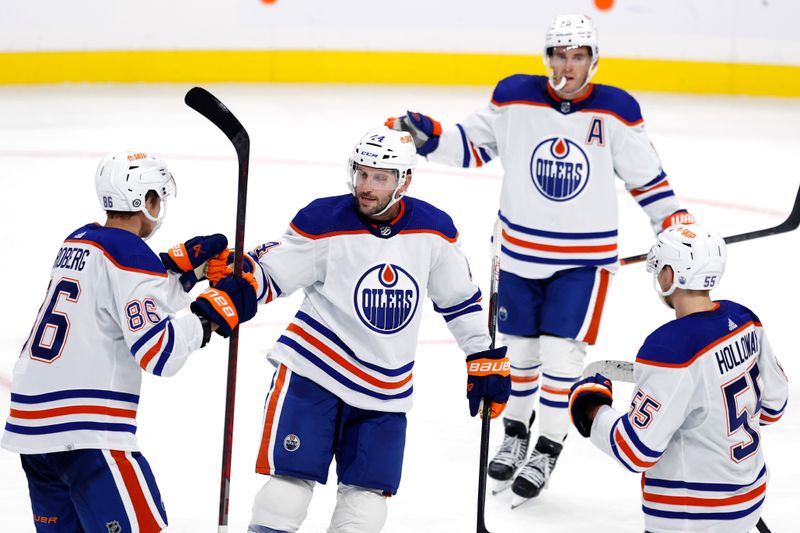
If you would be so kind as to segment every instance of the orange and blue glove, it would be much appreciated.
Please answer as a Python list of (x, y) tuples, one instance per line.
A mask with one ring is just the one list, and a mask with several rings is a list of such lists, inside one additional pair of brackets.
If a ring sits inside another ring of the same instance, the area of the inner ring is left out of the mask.
[(415, 146), (419, 155), (426, 156), (438, 148), (439, 138), (442, 133), (442, 128), (440, 123), (430, 117), (419, 113), (408, 111), (405, 116), (397, 117), (391, 117), (386, 120), (384, 125), (389, 128), (399, 131), (405, 131), (410, 133), (415, 142)]
[(499, 416), (504, 409), (510, 395), (511, 388), (510, 369), (510, 363), (506, 353), (508, 348), (504, 346), (469, 355), (466, 360), (468, 374), (467, 381), (467, 397), (469, 401), (470, 414), (474, 417), (478, 414), (482, 401), (489, 401), (491, 419)]
[(590, 437), (593, 420), (588, 418), (588, 411), (600, 405), (611, 405), (613, 400), (612, 381), (597, 372), (595, 375), (583, 379), (573, 384), (570, 390), (569, 401), (569, 409), (572, 422), (583, 437)]
[(690, 224), (694, 224), (696, 221), (695, 217), (685, 209), (681, 209), (666, 217), (662, 223), (662, 231), (674, 225), (679, 224), (686, 225)]
[(252, 274), (244, 273), (240, 279), (230, 275), (226, 276), (220, 279), (200, 294), (190, 307), (194, 313), (205, 318), (218, 326), (217, 333), (227, 338), (238, 324), (245, 322), (255, 316), (257, 308), (257, 300), (256, 296), (257, 284)]
[(193, 237), (184, 243), (177, 244), (164, 253), (159, 254), (162, 262), (167, 270), (180, 274), (179, 280), (185, 291), (189, 292), (197, 282), (206, 278), (206, 267), (209, 260), (227, 248), (227, 238), (221, 234), (212, 234), (214, 235)]
[[(232, 274), (235, 255), (233, 250), (225, 248), (209, 260), (206, 275), (212, 285), (224, 277), (228, 275)], [(243, 273), (253, 273), (255, 270), (255, 259), (246, 252), (243, 259)]]

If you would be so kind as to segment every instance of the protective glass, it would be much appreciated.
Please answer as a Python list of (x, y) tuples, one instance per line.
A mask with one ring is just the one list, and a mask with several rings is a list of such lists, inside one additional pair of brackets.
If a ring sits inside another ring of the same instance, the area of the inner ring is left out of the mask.
[(648, 273), (657, 273), (659, 264), (655, 251), (655, 246), (653, 246), (648, 253), (646, 261), (646, 268)]
[(380, 191), (393, 191), (397, 188), (399, 175), (397, 169), (377, 168), (367, 166), (354, 163), (351, 167), (351, 180), (354, 189)]

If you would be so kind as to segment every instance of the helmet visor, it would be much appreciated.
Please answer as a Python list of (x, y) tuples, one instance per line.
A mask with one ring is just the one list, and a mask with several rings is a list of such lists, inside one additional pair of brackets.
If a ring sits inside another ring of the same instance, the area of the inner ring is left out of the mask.
[(646, 268), (648, 273), (658, 273), (659, 262), (656, 256), (655, 250), (655, 246), (653, 246), (648, 253), (646, 261)]
[(351, 167), (351, 177), (353, 188), (359, 191), (366, 191), (387, 192), (394, 191), (398, 185), (398, 170), (389, 168), (378, 168), (359, 164), (354, 162)]

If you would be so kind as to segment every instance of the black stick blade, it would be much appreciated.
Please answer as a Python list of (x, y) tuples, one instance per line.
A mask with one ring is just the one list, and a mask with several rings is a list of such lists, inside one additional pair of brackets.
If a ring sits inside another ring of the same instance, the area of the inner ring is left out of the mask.
[(228, 108), (207, 90), (200, 87), (194, 87), (186, 93), (184, 100), (187, 105), (205, 117), (219, 128), (235, 146), (237, 153), (249, 152), (250, 141), (247, 132), (239, 121)]
[[(797, 192), (791, 212), (786, 219), (780, 224), (773, 227), (725, 237), (724, 240), (727, 244), (731, 244), (789, 232), (797, 229), (800, 225), (800, 187)], [(624, 266), (630, 264), (638, 263), (646, 260), (647, 254), (641, 254), (620, 259), (620, 265)]]

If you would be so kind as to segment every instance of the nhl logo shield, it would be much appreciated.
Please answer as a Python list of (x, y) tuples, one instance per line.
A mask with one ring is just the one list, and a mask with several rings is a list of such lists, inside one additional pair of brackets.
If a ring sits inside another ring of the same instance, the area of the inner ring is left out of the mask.
[(354, 306), (357, 315), (364, 325), (373, 331), (384, 334), (392, 334), (400, 331), (408, 325), (412, 320), (418, 305), (419, 295), (419, 288), (415, 279), (403, 268), (397, 265), (387, 263), (373, 266), (363, 274), (356, 285), (354, 293)]
[(116, 520), (115, 520), (105, 524), (107, 529), (108, 533), (122, 533), (122, 528), (120, 523)]
[(300, 441), (299, 437), (294, 434), (290, 434), (285, 437), (283, 445), (286, 450), (290, 452), (296, 451), (300, 446)]
[(533, 151), (530, 164), (530, 173), (534, 186), (547, 199), (558, 202), (570, 200), (576, 197), (585, 189), (590, 177), (590, 164), (587, 155), (578, 144), (568, 138), (549, 138), (540, 142)]

